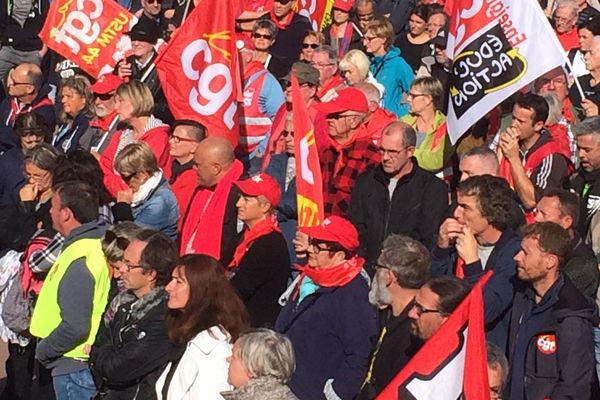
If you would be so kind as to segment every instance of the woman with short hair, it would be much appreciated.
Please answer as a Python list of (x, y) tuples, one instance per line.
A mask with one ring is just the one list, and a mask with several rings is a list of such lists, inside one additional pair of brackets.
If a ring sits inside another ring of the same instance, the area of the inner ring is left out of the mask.
[(179, 216), (177, 203), (165, 177), (159, 168), (156, 159), (149, 146), (144, 143), (133, 143), (124, 147), (115, 159), (115, 168), (129, 188), (117, 192), (117, 202), (113, 208), (113, 213), (117, 221), (131, 220), (142, 226), (161, 231), (175, 241), (177, 234), (177, 221)]
[(169, 135), (169, 127), (151, 114), (155, 103), (150, 90), (146, 84), (135, 80), (119, 85), (115, 94), (115, 109), (120, 121), (125, 126), (113, 135), (106, 149), (102, 154), (99, 161), (103, 172), (105, 185), (112, 196), (116, 198), (118, 192), (127, 188), (126, 184), (116, 172), (114, 163), (117, 155), (127, 144), (143, 142), (147, 144), (154, 154), (158, 162), (158, 166), (163, 172), (166, 178), (170, 178)]
[(378, 90), (380, 94), (380, 98), (384, 96), (385, 88), (375, 79), (370, 71), (370, 62), (368, 56), (360, 50), (354, 49), (347, 52), (345, 56), (340, 60), (339, 67), (340, 72), (348, 86), (353, 86), (359, 83), (369, 83), (375, 86)]
[(407, 96), (409, 107), (409, 114), (403, 116), (400, 120), (412, 126), (417, 133), (417, 143), (414, 155), (420, 167), (434, 173), (440, 172), (449, 165), (454, 148), (451, 143), (446, 128), (446, 117), (438, 108), (444, 92), (443, 86), (438, 79), (431, 77), (419, 77), (413, 81)]
[(300, 56), (300, 60), (309, 63), (312, 61), (312, 57), (315, 49), (324, 44), (325, 40), (323, 33), (314, 31), (307, 31), (303, 39), (302, 48)]
[(377, 18), (368, 23), (366, 32), (362, 39), (366, 49), (366, 52), (372, 55), (370, 69), (375, 79), (384, 86), (385, 92), (382, 99), (383, 103), (383, 108), (395, 114), (400, 117), (407, 113), (407, 107), (402, 102), (403, 97), (408, 91), (413, 78), (413, 72), (411, 68), (402, 57), (398, 48), (393, 46), (393, 41), (394, 33), (392, 25), (387, 19)]
[(85, 77), (81, 75), (75, 75), (64, 80), (61, 85), (60, 96), (62, 107), (59, 117), (60, 124), (55, 132), (52, 143), (56, 148), (60, 149), (63, 153), (68, 154), (80, 148), (79, 140), (89, 128), (89, 122), (94, 116), (94, 101), (90, 81)]
[(173, 271), (171, 280), (166, 287), (169, 296), (166, 322), (169, 338), (176, 344), (182, 347), (181, 356), (168, 365), (156, 383), (157, 400), (213, 400), (222, 399), (220, 392), (230, 390), (231, 386), (227, 382), (228, 364), (226, 359), (231, 355), (232, 344), (248, 326), (248, 317), (244, 306), (226, 277), (224, 269), (220, 262), (207, 255), (192, 254), (183, 256)]
[(279, 296), (285, 291), (290, 274), (290, 260), (286, 241), (278, 226), (275, 211), (281, 197), (279, 185), (271, 176), (263, 173), (235, 183), (240, 192), (240, 198), (236, 205), (238, 209), (238, 217), (245, 225), (241, 243), (237, 246), (232, 260), (228, 267), (228, 272), (232, 283), (248, 310), (253, 327), (273, 326), (280, 311)]
[(230, 363), (228, 377), (228, 381), (236, 390), (223, 393), (225, 400), (296, 400), (296, 397), (287, 386), (287, 382), (295, 370), (295, 363), (294, 350), (290, 341), (286, 336), (268, 329), (255, 329), (242, 334), (233, 346), (233, 354), (227, 359)]

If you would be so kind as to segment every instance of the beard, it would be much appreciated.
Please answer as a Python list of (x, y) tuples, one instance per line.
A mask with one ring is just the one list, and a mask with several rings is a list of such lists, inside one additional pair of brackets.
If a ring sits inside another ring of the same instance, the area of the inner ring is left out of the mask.
[(392, 296), (386, 285), (382, 274), (378, 271), (373, 279), (369, 293), (369, 302), (373, 305), (380, 307), (385, 306), (389, 306), (392, 301)]

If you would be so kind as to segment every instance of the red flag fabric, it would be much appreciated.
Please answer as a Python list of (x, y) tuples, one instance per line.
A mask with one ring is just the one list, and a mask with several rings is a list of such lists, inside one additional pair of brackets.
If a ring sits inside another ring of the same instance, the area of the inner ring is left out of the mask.
[(490, 400), (484, 329), (482, 288), (492, 275), (492, 271), (488, 271), (474, 286), (471, 291), (435, 334), (423, 346), (400, 372), (380, 394), (375, 400), (417, 399), (422, 400), (456, 399), (475, 400)]
[(293, 73), (291, 74), (293, 122), (296, 168), (297, 205), (298, 209), (298, 227), (308, 227), (320, 225), (324, 218), (323, 194), (322, 189), (322, 177), (317, 148), (313, 129), (300, 89), (297, 79)]
[(115, 1), (91, 0), (52, 0), (43, 28), (38, 35), (42, 41), (49, 47), (67, 59), (79, 65), (81, 69), (95, 78), (107, 72), (112, 72), (116, 64), (130, 48), (131, 44), (128, 37), (123, 37), (123, 32), (128, 31), (132, 23), (132, 15)]
[(300, 0), (298, 3), (298, 10), (299, 14), (306, 16), (310, 21), (313, 31), (321, 31), (330, 22), (331, 18), (330, 16), (334, 0)]
[(195, 120), (206, 126), (209, 135), (227, 137), (235, 148), (238, 139), (237, 103), (236, 98), (240, 84), (238, 68), (233, 0), (201, 0), (156, 59), (156, 67), (163, 91), (173, 114), (176, 119), (188, 119)]

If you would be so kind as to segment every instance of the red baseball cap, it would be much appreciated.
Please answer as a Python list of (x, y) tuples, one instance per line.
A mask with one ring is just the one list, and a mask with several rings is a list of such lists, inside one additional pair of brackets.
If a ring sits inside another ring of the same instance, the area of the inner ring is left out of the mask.
[(326, 114), (333, 114), (348, 111), (353, 111), (363, 113), (368, 113), (368, 103), (366, 97), (362, 91), (355, 88), (350, 87), (339, 90), (336, 97), (331, 101), (315, 105), (315, 108), (319, 111)]
[(268, 175), (263, 173), (260, 173), (247, 179), (238, 181), (235, 184), (243, 194), (253, 197), (261, 195), (265, 197), (270, 202), (272, 207), (276, 207), (280, 201), (281, 193), (279, 185), (275, 179)]
[(312, 238), (316, 239), (340, 244), (343, 248), (349, 251), (356, 251), (359, 245), (358, 232), (352, 223), (346, 219), (338, 216), (330, 216), (322, 221), (320, 226), (300, 228), (301, 230)]
[(334, 5), (333, 3), (333, 8), (342, 10), (348, 12), (351, 10), (353, 4), (352, 0), (335, 0)]
[(237, 34), (236, 41), (236, 46), (238, 50), (255, 50), (255, 48), (254, 44), (252, 40), (249, 36), (242, 34)]
[(123, 80), (116, 75), (110, 73), (106, 73), (98, 78), (98, 79), (91, 87), (92, 92), (96, 94), (100, 94), (100, 95), (109, 93), (117, 89), (117, 87), (123, 83)]

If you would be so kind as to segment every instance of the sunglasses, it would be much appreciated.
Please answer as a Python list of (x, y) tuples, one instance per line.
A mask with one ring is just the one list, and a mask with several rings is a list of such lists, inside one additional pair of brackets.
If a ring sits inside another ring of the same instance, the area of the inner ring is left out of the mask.
[(113, 231), (109, 230), (105, 232), (105, 237), (104, 239), (106, 243), (111, 244), (114, 242), (118, 248), (122, 251), (126, 250), (130, 243), (130, 241), (126, 238), (118, 236), (113, 232)]
[(309, 48), (313, 49), (313, 50), (319, 47), (319, 44), (313, 43), (311, 44), (307, 43), (303, 43), (302, 46), (302, 48), (306, 49)]
[(277, 2), (281, 4), (285, 5), (291, 2), (293, 0), (275, 0), (275, 2)]
[(160, 4), (164, 1), (162, 0), (146, 0), (147, 5), (148, 4), (152, 4), (156, 3)]
[(114, 97), (114, 92), (115, 91), (103, 94), (95, 94), (95, 98), (96, 98), (102, 101), (107, 101)]
[(253, 38), (260, 39), (272, 40), (273, 38), (273, 36), (269, 34), (265, 34), (253, 33), (252, 36)]

